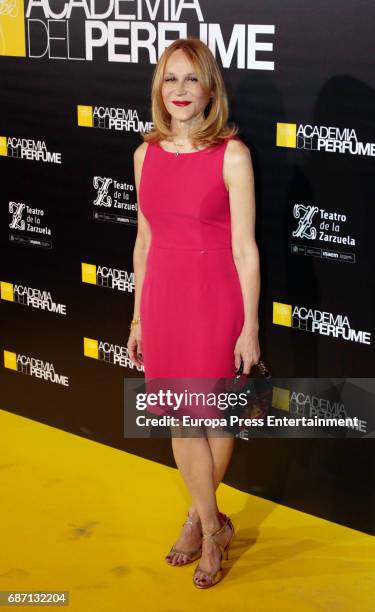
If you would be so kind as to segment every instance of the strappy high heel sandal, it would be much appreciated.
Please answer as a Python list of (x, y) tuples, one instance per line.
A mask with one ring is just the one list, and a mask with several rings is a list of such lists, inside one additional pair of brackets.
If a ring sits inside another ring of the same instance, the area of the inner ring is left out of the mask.
[[(168, 554), (165, 558), (169, 565), (179, 567), (190, 563), (196, 560), (201, 556), (202, 548), (202, 540), (198, 549), (188, 551), (176, 549), (174, 544)], [(188, 558), (187, 560), (177, 563), (172, 563), (167, 560), (171, 559), (173, 554), (181, 554)], [(200, 518), (192, 519), (188, 513), (187, 518), (183, 524), (183, 526), (188, 524), (192, 525), (200, 522)]]
[[(193, 576), (193, 584), (198, 588), (202, 589), (211, 587), (218, 583), (222, 578), (222, 572), (221, 561), (228, 559), (229, 547), (235, 532), (233, 524), (230, 518), (224, 514), (219, 513), (224, 520), (223, 525), (215, 533), (210, 534), (203, 532), (203, 539), (208, 539), (218, 547), (220, 551), (220, 565), (217, 571), (212, 572), (205, 570), (198, 565), (195, 570)], [(224, 530), (227, 524), (229, 525), (232, 531), (231, 537), (225, 546), (220, 545), (214, 538)]]

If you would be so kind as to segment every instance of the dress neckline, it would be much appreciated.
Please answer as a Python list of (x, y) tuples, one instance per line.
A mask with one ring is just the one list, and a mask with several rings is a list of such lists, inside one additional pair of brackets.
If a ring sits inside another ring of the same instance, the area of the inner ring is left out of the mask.
[(212, 149), (216, 147), (206, 147), (197, 151), (187, 152), (168, 151), (163, 148), (160, 144), (160, 140), (156, 142), (157, 147), (166, 153), (172, 155), (176, 156), (176, 155), (180, 156), (181, 155), (191, 155), (201, 153), (210, 149), (212, 150)]

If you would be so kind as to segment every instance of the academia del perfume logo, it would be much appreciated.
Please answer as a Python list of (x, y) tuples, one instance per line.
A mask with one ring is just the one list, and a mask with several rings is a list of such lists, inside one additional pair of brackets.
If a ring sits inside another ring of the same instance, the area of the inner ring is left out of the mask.
[(132, 369), (136, 368), (139, 371), (144, 371), (143, 365), (137, 367), (130, 359), (127, 347), (126, 347), (109, 342), (102, 339), (83, 337), (83, 354), (87, 357), (110, 364)]
[(276, 127), (276, 146), (314, 151), (341, 154), (347, 154), (357, 156), (375, 156), (375, 143), (366, 141), (361, 139), (354, 128), (346, 127), (342, 128), (334, 126), (325, 126), (306, 124), (287, 123), (277, 122)]
[(31, 138), (11, 136), (0, 136), (0, 155), (16, 159), (22, 159), (28, 161), (35, 161), (45, 163), (62, 164), (62, 156), (61, 152), (54, 152), (49, 150), (45, 141), (43, 140), (35, 140)]
[(57, 314), (66, 315), (66, 304), (57, 302), (54, 300), (50, 291), (10, 282), (4, 281), (0, 281), (0, 295), (1, 299), (10, 302), (19, 304), (30, 307), (48, 311)]
[(8, 369), (40, 379), (40, 380), (68, 387), (69, 385), (69, 378), (65, 375), (57, 373), (53, 363), (26, 354), (13, 352), (5, 349), (3, 352), (4, 363), (4, 367)]
[(303, 331), (315, 333), (325, 336), (352, 342), (369, 345), (371, 344), (371, 331), (357, 330), (351, 327), (348, 315), (339, 313), (334, 313), (304, 306), (287, 304), (278, 302), (273, 302), (273, 324), (289, 327)]
[(140, 119), (137, 109), (133, 108), (110, 107), (95, 105), (77, 105), (77, 122), (78, 126), (108, 130), (120, 131), (136, 133), (148, 131), (153, 127), (153, 123), (149, 121), (144, 121)]
[(130, 272), (122, 269), (101, 265), (97, 265), (92, 263), (82, 262), (81, 265), (81, 274), (82, 282), (103, 287), (117, 290), (133, 294), (135, 286), (134, 277), (134, 272)]

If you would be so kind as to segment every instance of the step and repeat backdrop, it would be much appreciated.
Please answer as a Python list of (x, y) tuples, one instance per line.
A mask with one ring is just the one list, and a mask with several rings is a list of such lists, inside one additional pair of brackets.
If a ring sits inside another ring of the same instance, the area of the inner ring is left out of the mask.
[[(167, 440), (126, 440), (123, 436), (123, 377), (143, 377), (144, 371), (131, 363), (126, 347), (134, 299), (133, 249), (137, 230), (137, 197), (134, 180), (133, 151), (142, 141), (141, 133), (151, 128), (150, 93), (153, 68), (164, 49), (177, 37), (198, 36), (209, 45), (223, 73), (230, 104), (230, 119), (240, 127), (239, 136), (251, 150), (256, 181), (257, 237), (261, 260), (262, 288), (259, 316), (262, 355), (275, 377), (372, 377), (374, 372), (374, 158), (375, 154), (373, 36), (374, 4), (366, 0), (293, 2), (224, 0), (67, 0), (64, 4), (50, 0), (0, 0), (1, 321), (1, 408), (136, 453), (173, 464)], [(231, 484), (251, 491), (252, 472), (245, 478), (238, 465), (258, 463), (266, 495), (268, 483), (280, 482), (279, 454), (300, 458), (300, 470), (309, 470), (311, 452), (320, 456), (314, 467), (317, 483), (331, 470), (330, 488), (342, 477), (353, 486), (374, 468), (370, 440), (320, 441), (318, 451), (312, 440), (240, 442), (230, 476)], [(343, 407), (324, 405), (320, 413), (333, 415)], [(359, 467), (343, 475), (340, 465), (356, 462)], [(333, 514), (331, 503), (326, 508), (327, 517)], [(314, 512), (323, 511), (315, 501)]]

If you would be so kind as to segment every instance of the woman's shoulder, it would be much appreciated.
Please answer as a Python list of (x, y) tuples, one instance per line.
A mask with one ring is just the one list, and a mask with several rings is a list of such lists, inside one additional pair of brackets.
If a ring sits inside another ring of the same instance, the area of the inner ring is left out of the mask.
[(250, 157), (250, 151), (246, 144), (236, 135), (228, 138), (225, 154), (226, 159), (228, 159), (230, 163), (234, 163), (242, 161), (242, 160)]
[(149, 143), (145, 141), (144, 141), (134, 150), (133, 154), (134, 160), (142, 160), (144, 157), (146, 153)]

